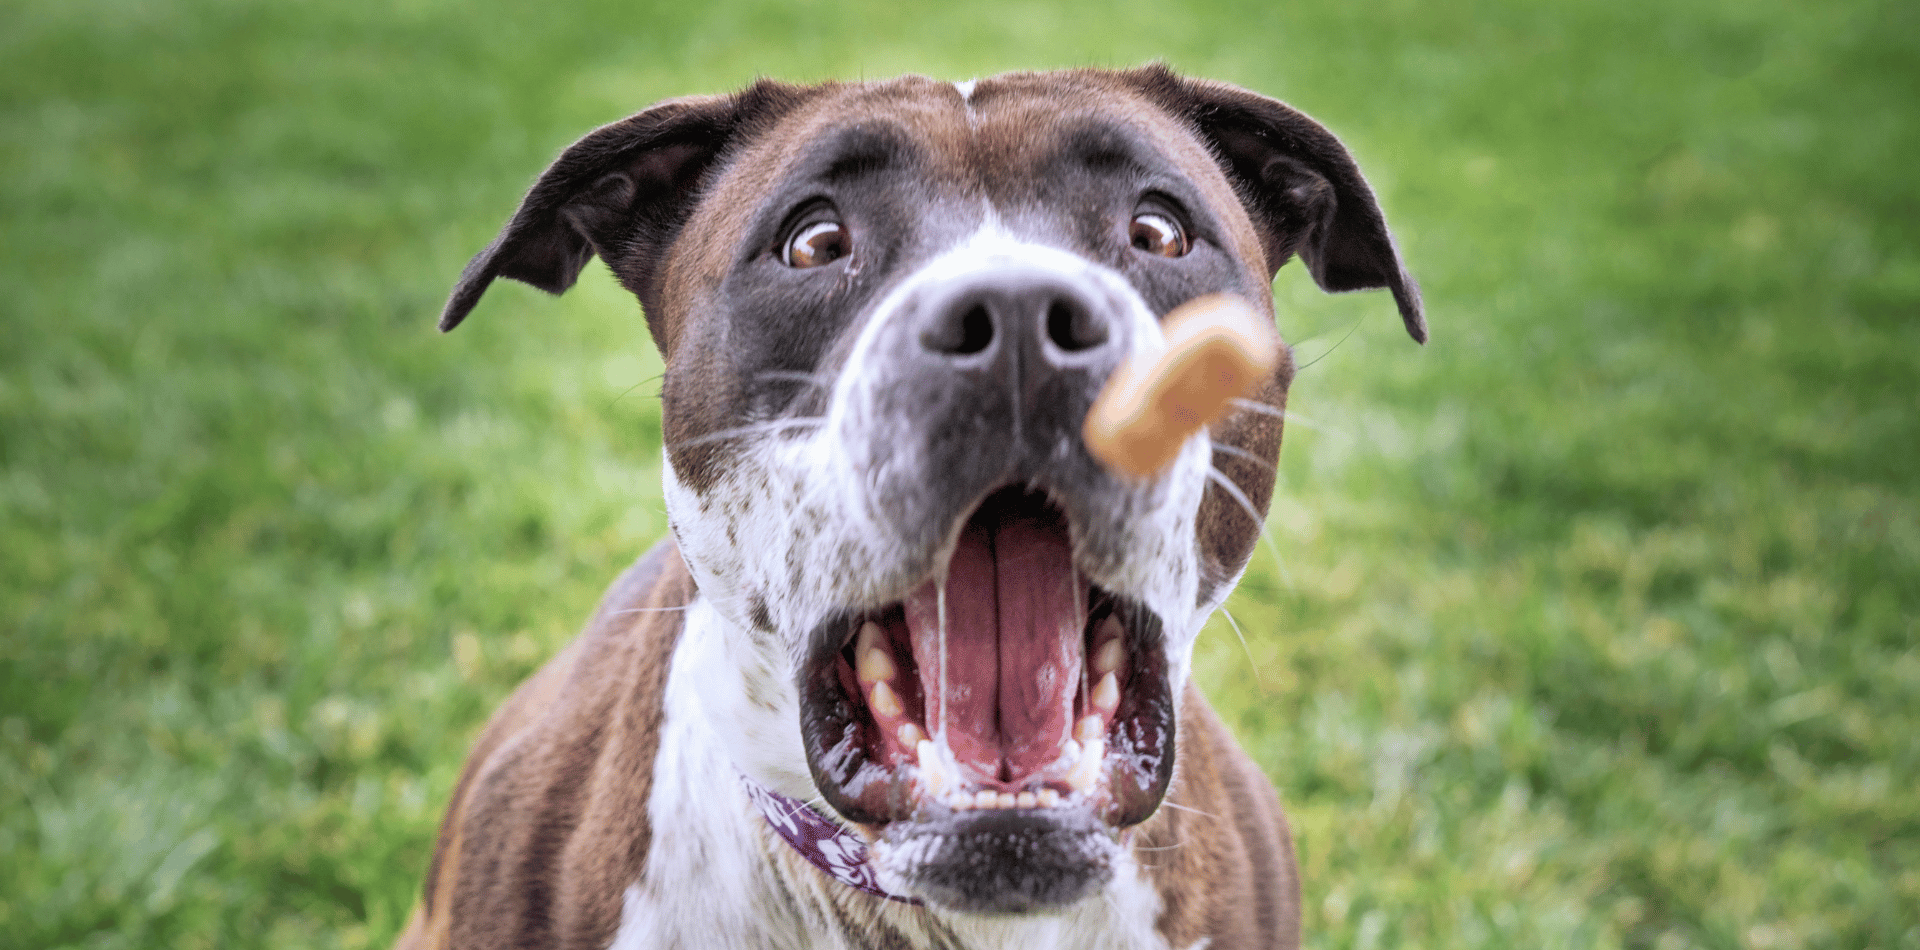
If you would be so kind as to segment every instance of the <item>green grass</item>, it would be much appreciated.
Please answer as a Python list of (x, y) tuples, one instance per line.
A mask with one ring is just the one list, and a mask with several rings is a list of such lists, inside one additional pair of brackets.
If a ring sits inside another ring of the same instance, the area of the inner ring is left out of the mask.
[(1266, 547), (1230, 606), (1248, 646), (1219, 620), (1202, 640), (1198, 675), (1284, 794), (1301, 846), (1309, 947), (1920, 948), (1920, 269), (1920, 71), (1913, 4), (1623, 0), (1064, 5), (1004, 2), (906, 9), (875, 2), (700, 5), (19, 0), (0, 8), (0, 947), (382, 946), (405, 919), (465, 745), (496, 701), (571, 635), (611, 576), (662, 532), (654, 355), (635, 307), (597, 267), (563, 300), (503, 286), (458, 334), (431, 332), (442, 294), (545, 160), (580, 132), (663, 97), (739, 86), (755, 76), (972, 75), (1031, 65), (1169, 63), (1285, 97), (1333, 126), (1372, 175), (1430, 304), (1434, 344), (1408, 344), (1382, 294), (1323, 298), (1296, 267), (1278, 281), (1282, 328), (1304, 361)]

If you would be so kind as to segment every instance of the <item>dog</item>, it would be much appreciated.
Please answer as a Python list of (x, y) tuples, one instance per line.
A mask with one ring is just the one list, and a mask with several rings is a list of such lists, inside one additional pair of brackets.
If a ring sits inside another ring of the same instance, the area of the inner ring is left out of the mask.
[(1164, 349), (1159, 317), (1200, 294), (1234, 293), (1271, 313), (1274, 272), (1296, 254), (1325, 291), (1388, 288), (1413, 339), (1427, 339), (1421, 304), (1372, 192), (1344, 146), (1322, 126), (1273, 98), (1155, 67), (1011, 74), (954, 84), (922, 78), (799, 86), (761, 80), (735, 94), (670, 100), (586, 135), (542, 173), (500, 234), (462, 272), (439, 324), (451, 331), (501, 276), (561, 294), (596, 255), (637, 298), (666, 368), (661, 391), (665, 496), (672, 534), (616, 580), (581, 636), (516, 691), (480, 735), (456, 787), (403, 948), (1273, 948), (1299, 945), (1299, 885), (1290, 832), (1274, 790), (1188, 680), (1195, 636), (1247, 567), (1273, 487), (1292, 359), (1222, 421), (1187, 440), (1169, 469), (1145, 480), (1120, 477), (1092, 460), (1079, 433), (1092, 400), (1117, 365)]

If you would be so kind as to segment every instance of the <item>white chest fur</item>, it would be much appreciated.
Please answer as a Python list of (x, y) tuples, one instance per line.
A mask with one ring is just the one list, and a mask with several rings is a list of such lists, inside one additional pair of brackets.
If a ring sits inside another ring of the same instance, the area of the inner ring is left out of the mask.
[[(766, 772), (768, 766), (789, 763), (806, 775), (798, 737), (787, 703), (750, 702), (737, 656), (730, 659), (724, 619), (703, 600), (691, 604), (666, 687), (664, 719), (648, 813), (653, 833), (644, 878), (627, 888), (620, 927), (610, 950), (756, 948), (852, 950), (903, 937), (913, 947), (983, 950), (1048, 947), (1069, 950), (1167, 950), (1153, 926), (1159, 911), (1158, 895), (1135, 867), (1122, 868), (1106, 890), (1066, 913), (1022, 919), (988, 919), (910, 906), (855, 892), (802, 864), (775, 860), (774, 849), (787, 847), (772, 837), (741, 786), (737, 752)], [(814, 797), (814, 790), (794, 788), (791, 766), (778, 784), (803, 799)], [(774, 747), (792, 738), (784, 752)]]

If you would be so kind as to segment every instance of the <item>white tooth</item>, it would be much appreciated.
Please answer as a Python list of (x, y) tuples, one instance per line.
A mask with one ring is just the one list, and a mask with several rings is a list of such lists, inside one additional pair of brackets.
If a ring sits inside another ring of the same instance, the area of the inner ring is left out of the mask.
[(885, 647), (882, 630), (874, 621), (867, 621), (861, 628), (855, 647), (856, 665), (856, 676), (863, 685), (892, 679), (896, 672), (891, 656)]
[(962, 811), (974, 808), (974, 799), (964, 793), (956, 792), (948, 799), (948, 804), (951, 809)]
[(1086, 793), (1092, 790), (1099, 773), (1104, 755), (1104, 741), (1097, 738), (1086, 743), (1081, 757), (1067, 776), (1067, 782), (1078, 792)]
[(895, 664), (883, 648), (876, 647), (867, 650), (862, 654), (856, 671), (858, 680), (864, 683), (870, 683), (891, 680), (896, 672)]
[(998, 794), (989, 790), (981, 790), (975, 793), (974, 800), (975, 806), (979, 808), (993, 808), (997, 806), (998, 802)]
[(1077, 723), (1075, 733), (1075, 738), (1082, 743), (1086, 743), (1103, 738), (1105, 730), (1105, 721), (1099, 714), (1089, 714)]
[(1032, 809), (1036, 807), (1038, 803), (1037, 796), (1032, 792), (1023, 792), (1018, 794), (1016, 801), (1016, 806), (1021, 809)]
[(889, 718), (899, 717), (903, 712), (903, 708), (897, 696), (889, 685), (884, 681), (873, 683), (869, 699), (869, 705), (874, 712)]
[(1114, 671), (1119, 669), (1124, 658), (1125, 649), (1119, 634), (1117, 623), (1110, 617), (1104, 621), (1096, 636), (1105, 636), (1110, 625), (1113, 629), (1113, 637), (1100, 644), (1095, 653), (1093, 660), (1093, 670), (1096, 675)]
[(1014, 793), (1006, 792), (1002, 792), (998, 794), (997, 807), (1003, 809), (1011, 809), (1016, 807), (1017, 803), (1017, 797)]
[(924, 738), (915, 745), (916, 754), (919, 760), (921, 769), (921, 782), (927, 793), (936, 797), (944, 796), (951, 784), (949, 777), (943, 762), (938, 756), (934, 744)]
[(1093, 690), (1089, 700), (1092, 706), (1103, 713), (1110, 715), (1117, 707), (1119, 696), (1116, 673), (1109, 671), (1100, 680)]
[(1092, 762), (1098, 763), (1104, 758), (1105, 746), (1104, 737), (1097, 737), (1084, 743), (1079, 763)]
[(1036, 794), (1039, 807), (1050, 808), (1057, 807), (1060, 803), (1060, 798), (1058, 792), (1050, 788), (1045, 788)]
[(915, 750), (915, 754), (925, 761), (924, 751), (919, 748), (920, 744), (926, 741), (927, 737), (917, 724), (909, 722), (901, 724), (896, 734), (901, 745), (909, 749)]

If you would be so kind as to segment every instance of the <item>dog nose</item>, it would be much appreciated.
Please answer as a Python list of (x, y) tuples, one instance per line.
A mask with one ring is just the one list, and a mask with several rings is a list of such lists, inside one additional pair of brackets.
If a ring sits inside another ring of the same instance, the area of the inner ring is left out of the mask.
[(951, 488), (956, 497), (970, 497), (1015, 478), (1058, 484), (1097, 476), (1097, 465), (1086, 451), (1081, 434), (1085, 417), (1102, 385), (1139, 341), (1135, 334), (1152, 330), (1151, 318), (1125, 279), (1066, 256), (1038, 251), (1029, 259), (999, 255), (944, 265), (942, 271), (918, 276), (888, 312), (880, 314), (872, 355), (850, 371), (858, 382), (859, 408), (850, 415), (870, 425), (876, 449), (891, 456), (902, 433), (924, 433), (923, 448), (905, 455), (932, 466), (925, 476)]
[(1023, 364), (1036, 360), (1040, 367), (1089, 369), (1117, 345), (1121, 323), (1111, 303), (1093, 287), (1057, 272), (1012, 267), (976, 274), (944, 287), (933, 288), (920, 309), (914, 337), (925, 356), (969, 365), (1011, 357)]

